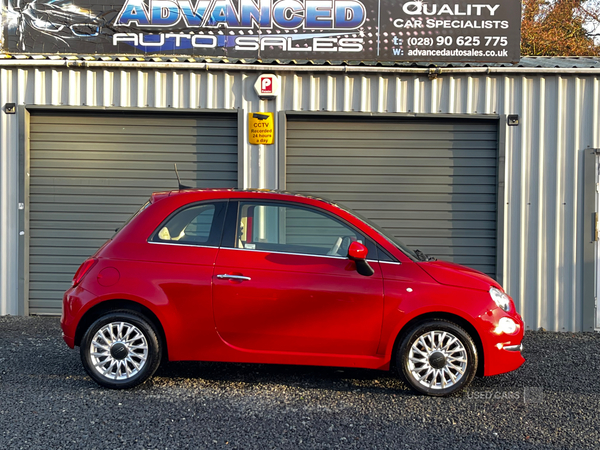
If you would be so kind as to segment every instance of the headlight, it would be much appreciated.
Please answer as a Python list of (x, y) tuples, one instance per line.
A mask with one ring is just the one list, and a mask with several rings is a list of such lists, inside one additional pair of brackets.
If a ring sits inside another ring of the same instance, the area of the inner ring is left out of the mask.
[(505, 311), (509, 311), (510, 307), (510, 300), (508, 296), (504, 293), (495, 287), (491, 287), (489, 292), (492, 299), (496, 304), (500, 308)]

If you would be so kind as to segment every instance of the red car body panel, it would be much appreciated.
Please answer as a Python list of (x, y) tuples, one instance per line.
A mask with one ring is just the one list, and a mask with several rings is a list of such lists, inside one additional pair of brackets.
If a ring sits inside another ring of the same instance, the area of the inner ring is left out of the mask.
[(490, 286), (493, 286), (502, 289), (500, 285), (488, 276), (480, 272), (470, 268), (449, 262), (436, 260), (437, 261), (428, 261), (423, 267), (431, 277), (439, 283), (444, 285), (462, 287), (467, 286), (473, 289), (489, 290)]
[(376, 273), (370, 278), (357, 274), (355, 263), (345, 258), (282, 254), (236, 249), (220, 249), (215, 268), (215, 274), (236, 274), (250, 277), (251, 281), (237, 281), (214, 278), (213, 303), (216, 329), (223, 340), (233, 347), (248, 351), (275, 351), (279, 352), (375, 356), (379, 342), (383, 312), (383, 283), (377, 261), (371, 264)]
[[(451, 314), (465, 320), (474, 327), (481, 341), (484, 354), (484, 375), (494, 375), (514, 370), (522, 365), (524, 360), (519, 352), (511, 352), (497, 349), (500, 342), (505, 346), (520, 344), (523, 338), (524, 326), (522, 319), (516, 312), (513, 305), (511, 311), (505, 312), (495, 305), (490, 299), (488, 291), (441, 285), (426, 273), (430, 262), (413, 262), (396, 265), (382, 263), (386, 297), (384, 315), (386, 319), (383, 329), (380, 349), (389, 360), (397, 336), (408, 322), (426, 314), (438, 313)], [(501, 317), (511, 317), (518, 325), (518, 330), (514, 335), (499, 334), (494, 332)]]
[[(137, 303), (152, 311), (164, 331), (169, 359), (339, 366), (389, 369), (396, 339), (410, 321), (427, 314), (444, 314), (459, 317), (475, 330), (483, 351), (484, 375), (492, 375), (515, 370), (525, 361), (519, 351), (505, 351), (504, 346), (520, 345), (525, 327), (512, 302), (508, 313), (491, 301), (489, 286), (499, 287), (498, 283), (481, 273), (458, 265), (438, 261), (416, 262), (372, 228), (348, 212), (329, 203), (309, 197), (269, 192), (218, 190), (187, 190), (153, 194), (151, 205), (136, 216), (94, 255), (97, 261), (79, 283), (64, 294), (61, 323), (65, 342), (72, 348), (79, 343), (78, 325), (91, 309), (110, 300), (125, 300)], [(218, 200), (258, 199), (297, 203), (327, 211), (350, 224), (396, 258), (398, 262), (368, 261), (375, 273), (370, 278), (357, 273), (355, 262), (343, 257), (318, 256), (149, 242), (149, 237), (172, 212), (190, 203)], [(514, 335), (496, 332), (500, 317), (510, 317), (518, 324)], [(228, 274), (250, 277), (244, 281), (218, 278)]]

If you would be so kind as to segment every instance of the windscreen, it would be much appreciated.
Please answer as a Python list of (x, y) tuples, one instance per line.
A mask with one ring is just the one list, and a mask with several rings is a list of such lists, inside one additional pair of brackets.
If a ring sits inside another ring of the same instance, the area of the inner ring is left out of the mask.
[(391, 243), (399, 249), (404, 253), (415, 260), (420, 260), (420, 259), (414, 250), (413, 250), (396, 237), (392, 235), (387, 231), (372, 221), (363, 216), (355, 211), (342, 204), (336, 202), (335, 205), (356, 217), (377, 231), (387, 239)]

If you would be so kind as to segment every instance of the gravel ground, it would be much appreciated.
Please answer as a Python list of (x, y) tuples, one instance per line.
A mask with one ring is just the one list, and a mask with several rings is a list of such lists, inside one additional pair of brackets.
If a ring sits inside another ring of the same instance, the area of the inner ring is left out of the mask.
[(0, 449), (129, 448), (134, 449), (229, 448), (370, 448), (600, 448), (600, 334), (527, 332), (524, 340), (526, 364), (511, 374), (475, 380), (469, 389), (451, 398), (434, 398), (415, 395), (392, 374), (377, 371), (345, 369), (218, 363), (172, 363), (163, 365), (152, 380), (140, 387), (125, 392), (101, 389), (84, 373), (77, 351), (70, 350), (62, 341), (58, 319), (37, 317), (0, 317)]

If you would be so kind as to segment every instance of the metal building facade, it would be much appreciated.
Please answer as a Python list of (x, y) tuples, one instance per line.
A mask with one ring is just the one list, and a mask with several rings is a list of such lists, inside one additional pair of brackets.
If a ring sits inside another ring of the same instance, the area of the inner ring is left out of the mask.
[(106, 242), (148, 199), (150, 192), (171, 190), (174, 186), (174, 163), (189, 187), (224, 188), (238, 188), (238, 138), (237, 134), (238, 118), (236, 113), (159, 114), (143, 113), (97, 111), (89, 113), (53, 109), (49, 110), (30, 110), (29, 128), (28, 201), (24, 202), (30, 217), (26, 233), (28, 239), (28, 261), (25, 265), (29, 288), (24, 299), (30, 314), (60, 314), (62, 309), (62, 294), (70, 286), (73, 275), (82, 262)]
[(499, 210), (498, 201), (498, 118), (466, 120), (465, 114), (453, 119), (416, 117), (364, 116), (340, 117), (295, 114), (287, 116), (285, 156), (285, 186), (288, 191), (313, 193), (343, 204), (382, 227), (410, 247), (438, 259), (464, 265), (496, 278), (503, 268), (497, 266), (503, 259), (497, 254)]
[[(519, 126), (500, 126), (500, 153), (505, 155), (505, 171), (500, 176), (500, 195), (504, 195), (502, 238), (498, 250), (503, 253), (502, 284), (513, 297), (529, 329), (543, 328), (559, 331), (592, 330), (584, 316), (593, 314), (583, 293), (584, 223), (584, 154), (586, 150), (600, 147), (600, 69), (512, 68), (447, 68), (434, 70), (419, 68), (284, 66), (189, 63), (162, 63), (7, 60), (0, 62), (0, 104), (17, 103), (17, 114), (0, 113), (0, 314), (25, 314), (28, 310), (19, 301), (24, 279), (22, 242), (28, 211), (19, 208), (23, 202), (21, 162), (27, 123), (23, 111), (28, 107), (112, 108), (170, 110), (229, 110), (283, 112), (301, 111), (306, 113), (326, 111), (349, 115), (358, 113), (419, 115), (454, 114), (483, 115), (519, 115)], [(282, 169), (281, 137), (284, 133), (280, 123), (276, 133), (280, 142), (269, 146), (253, 146), (240, 139), (241, 187), (279, 188)], [(281, 77), (281, 94), (274, 100), (260, 100), (252, 87), (260, 73), (275, 73)], [(247, 122), (239, 130), (247, 135)]]

